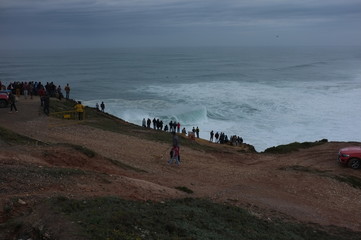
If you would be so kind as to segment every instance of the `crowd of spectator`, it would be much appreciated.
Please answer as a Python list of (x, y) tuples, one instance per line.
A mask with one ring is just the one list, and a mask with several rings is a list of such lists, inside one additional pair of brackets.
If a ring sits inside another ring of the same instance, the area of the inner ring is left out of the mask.
[[(31, 98), (34, 96), (40, 96), (41, 100), (41, 104), (44, 108), (44, 112), (49, 115), (48, 107), (49, 97), (57, 97), (60, 101), (63, 97), (62, 89), (60, 85), (56, 86), (53, 82), (48, 82), (44, 85), (40, 82), (34, 82), (12, 82), (7, 86), (3, 86), (0, 81), (0, 90), (11, 90), (12, 93), (18, 97), (22, 94), (25, 98), (29, 97)], [(175, 132), (190, 136), (199, 138), (199, 134), (200, 130), (198, 127), (193, 127), (191, 132), (187, 132), (185, 128), (181, 130), (181, 126), (180, 122), (172, 121), (166, 124), (160, 119), (153, 118), (153, 120), (143, 118), (142, 126), (148, 128), (152, 128), (156, 130), (160, 130), (168, 132)], [(213, 142), (223, 144), (230, 144), (234, 146), (237, 146), (243, 143), (242, 137), (234, 135), (229, 138), (225, 133), (221, 132), (219, 133), (212, 130), (210, 133), (210, 142)], [(69, 84), (67, 84), (64, 89), (66, 93), (66, 97), (68, 100), (70, 89)], [(105, 107), (103, 101), (101, 107), (103, 112)], [(97, 109), (99, 109), (99, 105), (97, 103)]]
[[(183, 135), (187, 135), (187, 133), (189, 137), (195, 138), (195, 137), (199, 138), (199, 136), (200, 130), (198, 126), (197, 127), (193, 127), (191, 131), (187, 132), (185, 128), (183, 127), (181, 131), (181, 125), (180, 123), (175, 121), (171, 121), (167, 124), (165, 124), (162, 120), (154, 118), (153, 119), (153, 120), (149, 118), (147, 119), (143, 118), (142, 122), (142, 126), (146, 128), (152, 128), (155, 130), (161, 130), (167, 132), (171, 132), (182, 133)], [(230, 144), (234, 146), (238, 146), (243, 143), (243, 141), (242, 137), (235, 135), (234, 135), (229, 138), (226, 134), (222, 132), (218, 132), (214, 133), (213, 129), (210, 133), (210, 142), (212, 142), (222, 144)]]
[[(34, 81), (26, 82), (22, 82), (16, 81), (18, 82), (12, 82), (7, 86), (2, 85), (0, 81), (1, 90), (9, 90), (15, 95), (18, 97), (21, 95), (23, 95), (25, 99), (29, 97), (32, 99), (33, 96), (41, 96), (46, 94), (50, 97), (55, 97), (60, 99), (60, 100), (64, 97), (62, 91), (62, 89), (60, 85), (56, 86), (53, 82), (47, 82), (45, 85), (40, 82), (32, 82)], [(67, 98), (69, 98), (70, 87), (67, 83), (67, 86), (64, 88), (67, 94)]]
[[(23, 96), (26, 100), (28, 97), (31, 99), (35, 96), (39, 96), (41, 101), (41, 105), (44, 109), (44, 113), (48, 115), (49, 113), (49, 97), (57, 98), (61, 101), (63, 97), (62, 89), (60, 85), (56, 86), (53, 82), (47, 82), (45, 85), (40, 82), (35, 82), (31, 81), (27, 82), (22, 82), (18, 81), (14, 82), (10, 82), (7, 86), (3, 85), (0, 80), (0, 90), (6, 90), (10, 91), (9, 97), (14, 96), (18, 97)], [(66, 94), (66, 98), (69, 99), (70, 87), (68, 83), (64, 88)], [(15, 100), (14, 101), (10, 101), (11, 105), (11, 113), (13, 107), (17, 111), (15, 104), (14, 106)]]

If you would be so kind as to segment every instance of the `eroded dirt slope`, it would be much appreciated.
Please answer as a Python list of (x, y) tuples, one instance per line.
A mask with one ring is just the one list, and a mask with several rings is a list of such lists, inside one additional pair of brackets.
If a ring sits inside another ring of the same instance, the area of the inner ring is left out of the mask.
[[(279, 155), (250, 153), (241, 153), (231, 147), (222, 152), (210, 152), (198, 151), (182, 146), (182, 162), (180, 166), (171, 166), (167, 164), (170, 145), (146, 140), (121, 134), (104, 131), (79, 124), (47, 128), (48, 118), (39, 113), (37, 98), (33, 100), (21, 100), (18, 105), (19, 112), (10, 114), (4, 109), (0, 109), (0, 126), (11, 129), (19, 133), (50, 144), (51, 145), (25, 146), (10, 145), (0, 141), (1, 201), (0, 210), (12, 199), (22, 199), (28, 207), (39, 198), (62, 195), (79, 198), (87, 196), (114, 195), (129, 199), (148, 200), (160, 200), (190, 196), (174, 187), (185, 186), (193, 191), (192, 197), (200, 197), (247, 207), (251, 209), (255, 207), (265, 209), (264, 215), (274, 211), (287, 215), (299, 221), (311, 222), (327, 225), (334, 225), (361, 231), (361, 219), (358, 214), (361, 207), (361, 190), (342, 181), (336, 176), (351, 176), (360, 177), (361, 172), (338, 166), (336, 162), (336, 155), (339, 148), (351, 145), (361, 145), (360, 143), (329, 143), (292, 153)], [(52, 145), (56, 143), (65, 143), (83, 146), (98, 154), (90, 157), (68, 145)], [(5, 222), (6, 218), (3, 210), (0, 220)], [(120, 162), (128, 166), (116, 164)]]

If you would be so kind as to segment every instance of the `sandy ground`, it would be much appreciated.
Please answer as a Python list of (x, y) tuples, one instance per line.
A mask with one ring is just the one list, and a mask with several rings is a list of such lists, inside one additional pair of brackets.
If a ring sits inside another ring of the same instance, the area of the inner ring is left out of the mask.
[[(39, 167), (54, 166), (77, 168), (97, 173), (91, 177), (82, 177), (74, 179), (71, 183), (52, 183), (42, 186), (24, 186), (20, 180), (14, 179), (12, 187), (0, 182), (2, 203), (13, 196), (26, 199), (30, 196), (53, 196), (59, 193), (75, 197), (107, 195), (114, 195), (130, 199), (159, 201), (170, 198), (191, 197), (205, 198), (218, 202), (224, 202), (245, 207), (257, 214), (272, 217), (272, 213), (282, 214), (297, 221), (316, 223), (323, 225), (334, 225), (361, 231), (361, 219), (359, 215), (361, 207), (361, 190), (328, 176), (352, 175), (361, 178), (361, 170), (354, 170), (339, 166), (336, 161), (337, 153), (339, 148), (352, 145), (361, 145), (361, 143), (332, 142), (293, 153), (279, 155), (252, 153), (239, 153), (233, 148), (228, 148), (223, 153), (203, 152), (184, 147), (181, 148), (182, 162), (180, 166), (168, 165), (166, 161), (168, 160), (170, 145), (105, 131), (78, 124), (54, 127), (49, 127), (49, 118), (43, 115), (39, 109), (40, 102), (38, 98), (31, 100), (20, 99), (17, 105), (19, 113), (8, 113), (9, 109), (0, 109), (0, 126), (44, 142), (53, 143), (71, 143), (86, 147), (101, 155), (94, 158), (88, 158), (80, 153), (63, 146), (40, 147), (14, 147), (0, 142), (0, 163), (3, 167), (31, 165)], [(115, 166), (107, 158), (123, 162), (144, 172), (126, 170)], [(325, 172), (323, 174), (291, 170), (296, 165)], [(191, 195), (175, 189), (181, 185), (194, 191)], [(45, 150), (50, 154), (42, 154)]]

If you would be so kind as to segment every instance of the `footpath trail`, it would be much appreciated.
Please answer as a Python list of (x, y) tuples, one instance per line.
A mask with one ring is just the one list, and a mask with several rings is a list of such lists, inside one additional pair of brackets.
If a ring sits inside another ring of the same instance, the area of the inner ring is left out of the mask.
[(11, 108), (0, 108), (0, 116), (1, 114), (0, 122), (1, 126), (9, 128), (12, 128), (14, 131), (16, 126), (22, 127), (23, 123), (36, 119), (40, 118), (41, 116), (45, 117), (42, 113), (40, 105), (40, 99), (38, 96), (34, 96), (33, 99), (27, 98), (29, 99), (23, 99), (22, 95), (19, 100), (16, 104), (18, 111), (18, 112), (13, 111), (11, 114), (10, 109)]
[[(360, 172), (338, 166), (335, 161), (338, 148), (349, 145), (349, 143), (333, 142), (292, 153), (279, 155), (252, 153), (242, 153), (234, 151), (204, 152), (185, 147), (181, 147), (182, 161), (180, 166), (171, 166), (166, 163), (169, 156), (170, 145), (112, 132), (105, 131), (80, 124), (48, 128), (49, 118), (41, 113), (39, 97), (30, 100), (21, 98), (17, 104), (18, 113), (9, 113), (9, 109), (0, 109), (0, 126), (41, 141), (49, 143), (69, 143), (86, 147), (105, 157), (86, 158), (78, 153), (70, 152), (68, 148), (60, 146), (50, 146), (46, 151), (52, 150), (54, 154), (39, 154), (25, 147), (18, 152), (11, 147), (3, 144), (0, 154), (1, 165), (18, 161), (20, 169), (21, 164), (32, 164), (50, 166), (70, 167), (105, 174), (102, 178), (98, 177), (80, 179), (69, 187), (64, 183), (31, 190), (31, 194), (52, 195), (60, 192), (78, 197), (93, 195), (115, 195), (136, 200), (161, 200), (169, 198), (190, 197), (200, 197), (245, 207), (256, 214), (267, 216), (274, 214), (288, 216), (298, 221), (311, 222), (326, 225), (334, 225), (361, 231), (361, 219), (357, 213), (361, 210), (361, 190), (353, 187), (347, 183), (338, 181), (334, 176), (359, 176)], [(108, 159), (121, 162), (142, 171), (138, 171), (115, 168), (113, 164)], [(14, 189), (7, 194), (1, 194), (2, 198), (30, 194), (30, 190), (21, 189), (17, 193)], [(175, 189), (177, 187), (186, 187), (194, 192), (190, 195)], [(107, 181), (101, 180), (107, 176)]]

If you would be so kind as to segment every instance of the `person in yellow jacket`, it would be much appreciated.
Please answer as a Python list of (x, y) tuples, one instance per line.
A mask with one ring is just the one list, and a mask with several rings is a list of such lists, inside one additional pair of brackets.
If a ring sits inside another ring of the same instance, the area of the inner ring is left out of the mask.
[(80, 101), (78, 101), (78, 103), (74, 106), (75, 110), (78, 114), (78, 116), (79, 120), (83, 120), (84, 108), (86, 108), (82, 105)]

